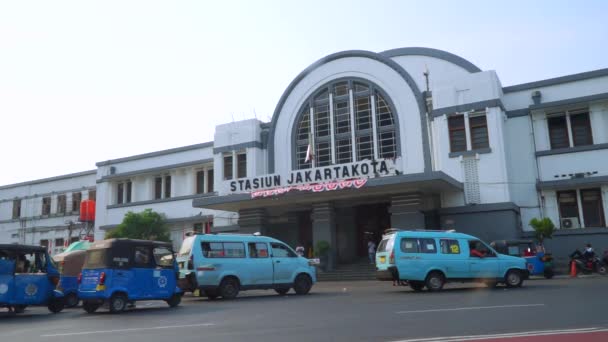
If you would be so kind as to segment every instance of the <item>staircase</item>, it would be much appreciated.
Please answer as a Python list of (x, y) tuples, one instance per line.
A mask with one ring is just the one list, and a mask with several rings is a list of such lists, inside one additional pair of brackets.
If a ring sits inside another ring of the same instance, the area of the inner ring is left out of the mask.
[(349, 281), (372, 280), (376, 279), (375, 273), (376, 269), (374, 264), (370, 264), (368, 260), (360, 261), (350, 264), (337, 265), (332, 271), (324, 272), (318, 268), (317, 277), (317, 281)]

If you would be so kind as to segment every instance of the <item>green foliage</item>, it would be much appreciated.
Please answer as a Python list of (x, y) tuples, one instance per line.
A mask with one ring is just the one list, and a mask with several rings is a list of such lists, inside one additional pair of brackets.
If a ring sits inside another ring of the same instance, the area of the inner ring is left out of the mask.
[(544, 239), (551, 239), (555, 230), (555, 226), (549, 218), (546, 217), (542, 219), (533, 218), (530, 222), (530, 226), (535, 230), (535, 236), (542, 246)]
[(318, 241), (316, 244), (314, 252), (316, 257), (323, 257), (328, 255), (330, 248), (330, 244), (326, 241)]
[(142, 212), (136, 213), (129, 211), (125, 216), (121, 224), (114, 230), (106, 234), (106, 238), (124, 238), (150, 240), (163, 241), (170, 242), (170, 232), (163, 214), (159, 214), (151, 209), (146, 209)]

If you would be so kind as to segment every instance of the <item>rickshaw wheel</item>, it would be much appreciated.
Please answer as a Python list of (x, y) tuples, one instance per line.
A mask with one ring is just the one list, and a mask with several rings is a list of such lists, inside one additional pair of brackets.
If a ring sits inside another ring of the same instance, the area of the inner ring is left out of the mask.
[(65, 306), (68, 308), (72, 308), (77, 306), (79, 302), (79, 299), (76, 293), (69, 293), (65, 298)]
[(166, 302), (171, 308), (175, 307), (179, 305), (181, 301), (181, 295), (177, 294), (174, 294), (170, 299), (166, 300)]
[(109, 305), (109, 309), (111, 313), (118, 313), (124, 311), (127, 305), (127, 297), (121, 294), (115, 294), (110, 298)]
[(27, 306), (25, 305), (17, 305), (13, 307), (14, 314), (15, 313), (23, 313), (25, 310)]
[(65, 305), (64, 300), (61, 298), (56, 298), (49, 302), (48, 306), (47, 306), (50, 312), (54, 313), (58, 313), (62, 311), (64, 309)]
[(94, 313), (100, 306), (100, 305), (95, 303), (83, 302), (83, 309), (88, 313)]

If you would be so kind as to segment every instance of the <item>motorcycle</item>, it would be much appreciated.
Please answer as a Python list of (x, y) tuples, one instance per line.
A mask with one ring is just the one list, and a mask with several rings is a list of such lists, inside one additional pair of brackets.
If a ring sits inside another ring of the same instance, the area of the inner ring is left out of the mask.
[(607, 255), (605, 252), (603, 260), (595, 255), (589, 258), (584, 256), (578, 249), (570, 255), (571, 263), (574, 262), (576, 265), (577, 270), (578, 270), (585, 274), (594, 273), (598, 273), (604, 275), (608, 272), (606, 264)]

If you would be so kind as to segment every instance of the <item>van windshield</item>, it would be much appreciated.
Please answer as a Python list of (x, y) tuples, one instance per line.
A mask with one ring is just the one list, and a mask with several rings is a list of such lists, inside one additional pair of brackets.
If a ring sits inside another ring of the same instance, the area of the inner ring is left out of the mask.
[(179, 256), (186, 256), (190, 254), (192, 249), (193, 244), (195, 239), (195, 237), (189, 237), (184, 240), (183, 241), (181, 247), (179, 251)]
[(394, 245), (395, 238), (394, 234), (387, 237), (383, 238), (378, 247), (377, 252), (387, 252), (392, 250)]

